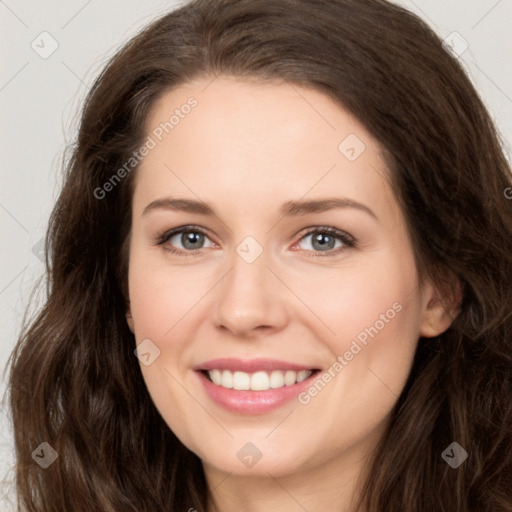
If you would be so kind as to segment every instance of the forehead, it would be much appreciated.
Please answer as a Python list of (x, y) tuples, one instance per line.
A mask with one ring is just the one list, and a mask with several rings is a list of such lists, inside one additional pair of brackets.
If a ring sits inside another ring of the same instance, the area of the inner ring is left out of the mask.
[[(357, 149), (361, 149), (363, 143), (371, 150), (378, 150), (378, 143), (357, 119), (321, 91), (285, 82), (276, 82), (220, 76), (210, 80), (206, 79), (186, 83), (164, 94), (153, 106), (146, 122), (146, 133), (153, 134), (158, 139), (173, 139), (177, 145), (189, 141), (192, 132), (198, 145), (215, 148), (234, 139), (246, 151), (253, 152), (259, 148), (266, 150), (262, 157), (269, 153), (290, 153), (290, 149), (301, 150), (327, 150), (327, 155), (339, 155), (338, 145), (345, 136), (352, 134), (352, 141), (360, 140)], [(302, 144), (291, 148), (289, 144)], [(276, 134), (280, 136), (277, 140), (272, 137)], [(195, 107), (189, 107), (189, 103), (194, 103)]]
[(145, 127), (147, 135), (155, 145), (143, 159), (136, 175), (136, 203), (150, 200), (177, 189), (187, 195), (203, 195), (222, 186), (222, 197), (239, 198), (241, 207), (254, 208), (257, 201), (277, 201), (285, 195), (290, 199), (338, 194), (358, 197), (377, 204), (393, 201), (381, 146), (357, 119), (326, 95), (314, 89), (281, 82), (267, 82), (228, 77), (218, 77), (184, 84), (164, 94), (152, 108)]

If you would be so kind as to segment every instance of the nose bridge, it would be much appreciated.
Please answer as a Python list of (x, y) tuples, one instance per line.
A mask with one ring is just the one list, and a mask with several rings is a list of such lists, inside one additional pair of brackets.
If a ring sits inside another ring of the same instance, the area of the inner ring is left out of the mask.
[(216, 322), (218, 326), (223, 326), (237, 334), (245, 334), (254, 329), (264, 326), (268, 328), (277, 329), (281, 328), (285, 320), (285, 306), (283, 302), (284, 298), (280, 289), (278, 281), (266, 265), (271, 265), (268, 251), (250, 237), (246, 237), (236, 248), (230, 261), (230, 270), (220, 284), (219, 291), (216, 300)]

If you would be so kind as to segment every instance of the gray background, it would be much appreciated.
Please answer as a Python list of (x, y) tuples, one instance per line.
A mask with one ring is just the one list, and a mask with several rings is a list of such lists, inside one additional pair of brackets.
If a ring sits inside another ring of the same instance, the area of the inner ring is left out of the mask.
[[(173, 7), (185, 3), (168, 1), (106, 0), (50, 0), (43, 2), (16, 0), (0, 0), (2, 63), (0, 70), (0, 107), (2, 112), (0, 166), (0, 253), (2, 257), (0, 271), (0, 307), (1, 311), (0, 366), (2, 373), (8, 357), (14, 346), (31, 290), (45, 271), (39, 253), (49, 214), (60, 187), (60, 160), (63, 150), (74, 138), (80, 106), (93, 80), (109, 57), (144, 25)], [(512, 32), (509, 28), (512, 17), (512, 0), (474, 0), (465, 2), (452, 0), (401, 0), (397, 2), (424, 18), (459, 56), (494, 118), (505, 142), (505, 149), (510, 158), (512, 143)], [(5, 512), (14, 511), (12, 434), (8, 408), (4, 404), (0, 411), (0, 511)], [(0, 393), (5, 394), (5, 380), (0, 374)], [(58, 48), (49, 56), (50, 49), (58, 43)], [(34, 305), (42, 303), (36, 294)], [(37, 447), (25, 447), (32, 452)]]

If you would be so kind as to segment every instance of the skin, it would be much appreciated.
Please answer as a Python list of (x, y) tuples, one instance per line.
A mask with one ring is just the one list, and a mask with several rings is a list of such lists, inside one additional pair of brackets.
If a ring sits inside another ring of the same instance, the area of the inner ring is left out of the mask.
[[(137, 171), (133, 200), (129, 271), (130, 305), (126, 316), (138, 344), (148, 338), (160, 349), (160, 356), (141, 370), (150, 394), (164, 420), (182, 442), (202, 459), (209, 486), (220, 511), (300, 511), (351, 510), (358, 476), (364, 473), (367, 459), (381, 437), (409, 373), (419, 336), (433, 337), (447, 329), (453, 316), (441, 306), (439, 293), (429, 281), (420, 282), (402, 212), (388, 181), (388, 175), (379, 144), (360, 122), (319, 91), (279, 82), (262, 82), (223, 76), (190, 82), (165, 94), (153, 108), (146, 125), (147, 135), (193, 95), (199, 103), (144, 158)], [(209, 399), (192, 367), (218, 357), (280, 359), (327, 371), (349, 348), (357, 335), (371, 326), (397, 302), (403, 307), (306, 406), (295, 399), (274, 411), (258, 415), (242, 415), (224, 410)], [(370, 208), (376, 217), (356, 208), (347, 207), (283, 218), (278, 209), (288, 200), (328, 198), (349, 198)], [(142, 212), (149, 202), (171, 196), (210, 203), (217, 215), (209, 216), (163, 208)], [(350, 234), (357, 242), (355, 247), (344, 246), (341, 240), (323, 250), (313, 245), (313, 235), (305, 235), (306, 228), (330, 226)], [(178, 234), (161, 246), (154, 242), (164, 231), (193, 224), (209, 233), (195, 254)], [(235, 250), (248, 235), (254, 238), (264, 251), (253, 263), (247, 263)], [(365, 150), (352, 162), (337, 147), (351, 133), (365, 143)], [(255, 465), (247, 468), (236, 455), (247, 442), (253, 443), (263, 455)], [(180, 250), (189, 254), (171, 254), (165, 247)]]

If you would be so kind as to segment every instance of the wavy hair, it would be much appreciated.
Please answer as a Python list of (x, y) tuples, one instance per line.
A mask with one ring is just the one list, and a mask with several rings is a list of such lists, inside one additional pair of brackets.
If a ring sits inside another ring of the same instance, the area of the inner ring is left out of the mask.
[[(408, 381), (393, 410), (390, 425), (376, 449), (361, 488), (359, 509), (368, 512), (402, 512), (447, 511), (512, 512), (512, 200), (507, 199), (512, 180), (502, 141), (489, 114), (458, 60), (445, 50), (439, 37), (418, 16), (383, 0), (194, 0), (152, 22), (113, 56), (94, 83), (83, 106), (77, 138), (64, 165), (64, 183), (50, 218), (46, 239), (46, 293), (44, 305), (30, 321), (25, 321), (10, 360), (10, 397), (16, 449), (16, 485), (19, 504), (30, 512), (158, 512), (194, 509), (205, 512), (214, 506), (200, 459), (180, 442), (158, 413), (145, 386), (134, 350), (136, 342), (126, 323), (128, 250), (134, 170), (101, 199), (95, 194), (143, 143), (149, 110), (163, 94), (192, 79), (227, 75), (263, 81), (276, 80), (313, 88), (329, 96), (359, 119), (385, 150), (394, 191), (408, 223), (419, 272), (430, 277), (450, 295), (452, 276), (463, 286), (459, 312), (449, 329), (436, 338), (420, 339)], [(46, 440), (59, 455), (51, 466), (44, 470), (30, 457), (33, 450)], [(442, 452), (455, 440), (470, 454), (456, 470), (443, 461)]]

